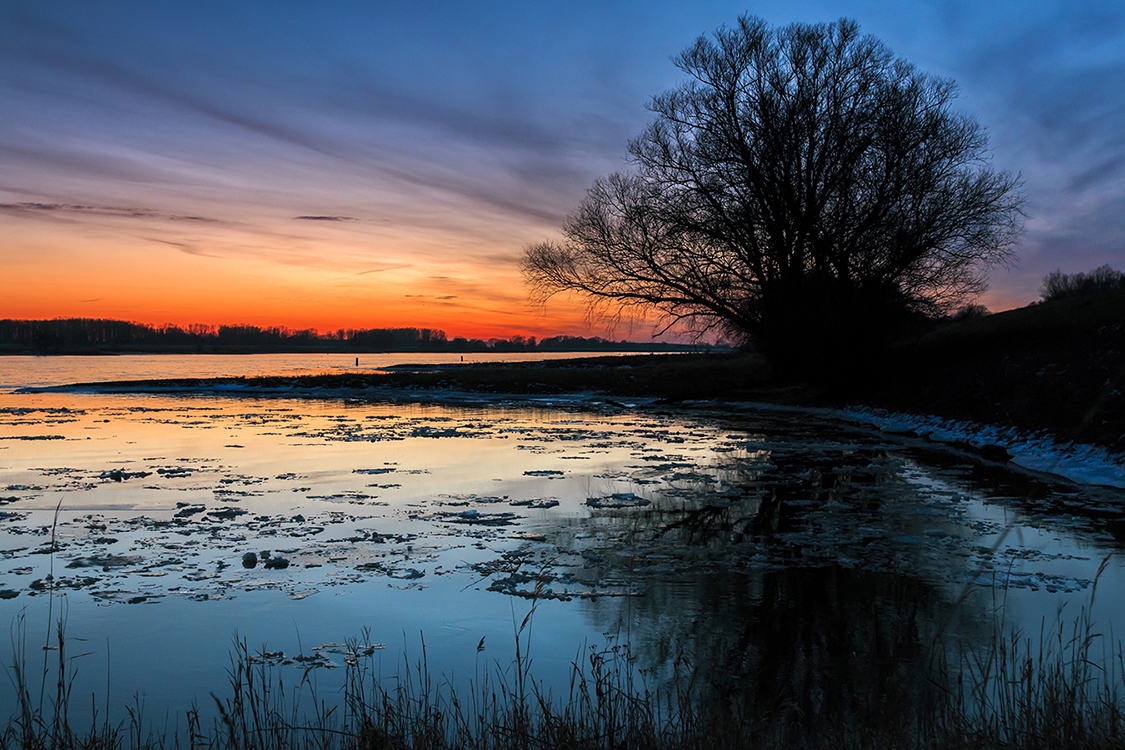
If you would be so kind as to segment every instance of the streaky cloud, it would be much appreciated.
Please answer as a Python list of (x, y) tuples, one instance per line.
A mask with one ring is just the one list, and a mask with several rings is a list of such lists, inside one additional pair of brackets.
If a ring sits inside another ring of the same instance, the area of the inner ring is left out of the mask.
[(391, 270), (413, 267), (414, 264), (410, 263), (392, 263), (390, 264), (384, 264), (353, 274), (353, 276), (361, 276), (375, 273), (379, 273)]
[(1081, 192), (1102, 187), (1115, 181), (1120, 181), (1125, 172), (1125, 153), (1119, 153), (1105, 159), (1105, 161), (1090, 166), (1072, 177), (1068, 187), (1073, 191)]
[(188, 222), (219, 223), (218, 219), (202, 216), (173, 214), (140, 207), (105, 206), (64, 203), (20, 202), (18, 203), (0, 203), (0, 211), (19, 214), (52, 213), (65, 213), (106, 217), (123, 218), (151, 219)]
[(358, 218), (347, 216), (323, 215), (300, 215), (293, 218), (296, 220), (319, 221), (334, 222), (352, 222), (360, 220)]
[(206, 251), (193, 244), (162, 239), (151, 237), (143, 237), (147, 241), (169, 246), (189, 255), (203, 257), (219, 258), (223, 257), (222, 255)]

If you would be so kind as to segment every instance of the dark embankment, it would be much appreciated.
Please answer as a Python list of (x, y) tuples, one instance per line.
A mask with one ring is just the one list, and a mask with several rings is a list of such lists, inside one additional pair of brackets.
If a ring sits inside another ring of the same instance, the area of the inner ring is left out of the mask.
[(193, 392), (236, 389), (248, 393), (285, 393), (321, 395), (335, 391), (342, 395), (401, 397), (404, 392), (454, 392), (543, 396), (593, 392), (607, 396), (655, 398), (673, 402), (691, 399), (760, 400), (797, 403), (811, 390), (807, 385), (777, 381), (768, 362), (756, 354), (665, 354), (628, 356), (590, 356), (562, 360), (504, 363), (477, 363), (446, 365), (402, 365), (375, 372), (356, 372), (316, 375), (176, 379), (75, 384), (62, 389), (89, 387), (101, 391), (124, 392)]
[(1102, 445), (1118, 452), (1125, 452), (1125, 290), (1114, 290), (1017, 309), (951, 325), (931, 331), (916, 344), (897, 351), (881, 373), (851, 394), (855, 399), (901, 411), (930, 413), (945, 417), (1016, 426), (1031, 431), (1044, 429), (1063, 439)]
[(798, 401), (808, 389), (806, 385), (778, 382), (769, 363), (757, 354), (683, 354), (628, 356), (591, 357), (528, 363), (478, 364), (422, 371), (404, 367), (383, 376), (382, 382), (388, 386), (414, 388), (446, 388), (478, 392), (545, 395), (592, 391), (623, 398), (640, 397), (677, 401), (700, 399)]

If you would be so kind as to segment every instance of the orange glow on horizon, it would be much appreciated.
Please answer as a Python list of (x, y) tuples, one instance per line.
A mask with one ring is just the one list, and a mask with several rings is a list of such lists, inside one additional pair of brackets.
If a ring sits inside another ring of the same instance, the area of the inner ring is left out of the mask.
[(296, 253), (242, 243), (237, 236), (211, 231), (203, 250), (152, 231), (124, 234), (97, 226), (76, 233), (70, 224), (34, 221), (9, 222), (4, 264), (6, 283), (0, 294), (0, 319), (107, 318), (153, 325), (247, 325), (327, 332), (348, 329), (415, 327), (443, 330), (449, 338), (509, 338), (515, 335), (545, 337), (564, 335), (649, 339), (649, 328), (611, 329), (588, 322), (582, 303), (561, 298), (543, 310), (531, 308), (517, 266), (518, 249), (508, 257), (479, 259), (468, 253), (448, 258), (429, 258), (414, 245), (376, 255), (359, 242), (342, 242), (331, 236)]
[[(343, 329), (426, 328), (444, 331), (448, 338), (548, 337), (561, 335), (649, 341), (656, 327), (643, 321), (612, 326), (606, 321), (590, 321), (582, 300), (561, 295), (541, 310), (531, 307), (518, 267), (520, 247), (550, 230), (536, 225), (502, 234), (387, 230), (358, 223), (295, 221), (274, 216), (187, 225), (171, 220), (44, 214), (5, 219), (5, 236), (0, 247), (6, 282), (0, 290), (0, 319), (106, 318), (152, 325), (247, 325), (333, 332)], [(979, 300), (995, 312), (1029, 303), (1011, 294), (991, 291)], [(664, 340), (680, 340), (674, 333)]]

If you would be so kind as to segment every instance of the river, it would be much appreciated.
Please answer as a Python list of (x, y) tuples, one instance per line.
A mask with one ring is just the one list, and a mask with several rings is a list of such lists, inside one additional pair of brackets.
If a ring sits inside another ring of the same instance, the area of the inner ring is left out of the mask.
[[(896, 669), (907, 683), (939, 640), (983, 640), (999, 625), (1033, 634), (1089, 604), (1100, 565), (1095, 620), (1101, 633), (1125, 627), (1123, 490), (1078, 483), (812, 410), (746, 405), (634, 406), (592, 398), (500, 401), (473, 406), (354, 399), (21, 392), (22, 387), (123, 379), (355, 371), (354, 358), (339, 355), (143, 356), (126, 357), (0, 357), (0, 617), (12, 635), (0, 641), (0, 660), (36, 675), (50, 669), (61, 621), (77, 719), (93, 705), (118, 717), (138, 701), (161, 722), (224, 692), (236, 638), (298, 683), (303, 674), (327, 699), (338, 692), (348, 639), (371, 646), (380, 671), (392, 680), (425, 647), (429, 668), (454, 683), (511, 663), (517, 640), (541, 683), (564, 692), (572, 662), (593, 645), (628, 643), (638, 668), (658, 682), (672, 679), (680, 660), (742, 680), (765, 695), (786, 686), (810, 702), (880, 690), (874, 676)], [(359, 369), (459, 361), (442, 356), (361, 355)], [(0, 681), (0, 716), (16, 711), (13, 681)]]

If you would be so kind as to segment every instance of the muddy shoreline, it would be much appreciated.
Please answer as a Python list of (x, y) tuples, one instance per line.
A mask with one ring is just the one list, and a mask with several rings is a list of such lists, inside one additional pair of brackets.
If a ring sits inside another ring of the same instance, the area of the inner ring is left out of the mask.
[[(402, 364), (380, 370), (308, 375), (138, 380), (78, 384), (32, 389), (27, 392), (74, 392), (270, 396), (355, 399), (399, 403), (439, 403), (462, 406), (514, 403), (576, 405), (592, 409), (705, 408), (718, 411), (755, 404), (879, 412), (933, 419), (951, 419), (973, 425), (1012, 430), (1063, 444), (1074, 443), (1096, 446), (1125, 462), (1125, 408), (1118, 408), (1120, 377), (1103, 377), (1116, 361), (1085, 362), (1087, 374), (1079, 376), (1079, 363), (1070, 364), (1066, 385), (1051, 378), (1052, 370), (1036, 360), (1017, 367), (1006, 355), (1001, 369), (943, 358), (939, 364), (931, 350), (923, 348), (911, 356), (883, 364), (885, 376), (827, 385), (780, 378), (767, 359), (754, 353), (584, 357), (552, 361), (455, 364)], [(961, 447), (1003, 460), (1003, 440), (995, 447), (987, 441), (969, 440)], [(1042, 393), (1033, 400), (1026, 393), (1029, 378)]]

